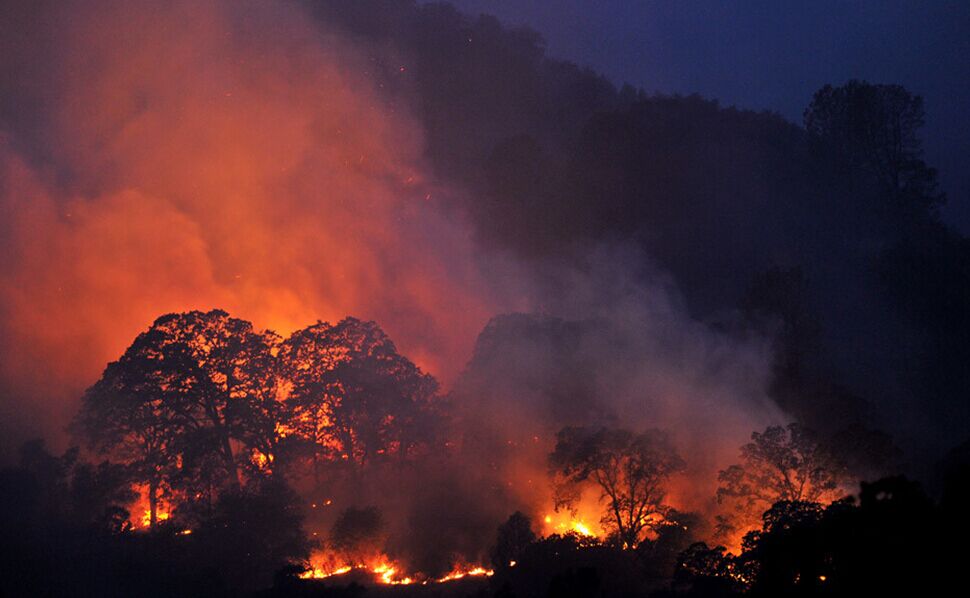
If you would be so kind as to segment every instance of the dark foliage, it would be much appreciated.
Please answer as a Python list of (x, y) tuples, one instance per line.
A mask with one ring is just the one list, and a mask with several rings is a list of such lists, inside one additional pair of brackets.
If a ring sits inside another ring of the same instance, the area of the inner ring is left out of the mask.
[(729, 466), (718, 474), (717, 502), (730, 507), (721, 520), (724, 533), (736, 526), (744, 527), (748, 519), (755, 518), (776, 503), (805, 503), (830, 502), (840, 497), (851, 480), (844, 463), (815, 432), (792, 422), (786, 427), (772, 426), (761, 432), (752, 433), (752, 442), (741, 447), (742, 463)]
[(850, 498), (825, 507), (815, 502), (780, 501), (764, 514), (762, 529), (745, 536), (742, 553), (736, 557), (728, 554), (720, 547), (711, 549), (701, 543), (682, 553), (675, 577), (674, 594), (689, 596), (724, 596), (745, 594), (752, 596), (850, 596), (877, 595), (935, 595), (957, 582), (960, 572), (947, 541), (966, 531), (966, 518), (957, 518), (945, 507), (934, 505), (917, 484), (902, 477), (891, 477), (863, 485), (857, 501)]
[(280, 345), (277, 365), (280, 377), (293, 384), (286, 401), (285, 421), (288, 427), (313, 446), (315, 458), (361, 465), (394, 457), (401, 459), (434, 441), (436, 418), (431, 414), (432, 402), (438, 389), (438, 382), (396, 351), (395, 345), (374, 322), (363, 322), (354, 318), (346, 318), (335, 325), (321, 322), (294, 333)]
[(491, 564), (497, 569), (511, 568), (518, 562), (523, 551), (536, 540), (536, 536), (531, 527), (531, 521), (527, 516), (517, 510), (497, 530), (496, 542), (491, 552)]
[(308, 557), (309, 546), (303, 529), (299, 500), (284, 484), (268, 481), (221, 495), (210, 517), (189, 534), (175, 522), (164, 522), (149, 532), (133, 532), (127, 527), (128, 513), (124, 508), (133, 498), (127, 477), (116, 475), (115, 466), (79, 464), (74, 450), (61, 457), (51, 456), (37, 443), (28, 443), (20, 466), (0, 471), (0, 533), (4, 539), (0, 575), (0, 594), (7, 596), (230, 596), (270, 585), (277, 570)]

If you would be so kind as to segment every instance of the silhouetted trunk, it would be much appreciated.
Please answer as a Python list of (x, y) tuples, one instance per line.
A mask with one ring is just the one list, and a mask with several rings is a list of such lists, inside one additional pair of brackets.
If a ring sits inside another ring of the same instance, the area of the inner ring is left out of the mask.
[(223, 454), (230, 480), (233, 489), (239, 489), (241, 486), (240, 473), (234, 458), (231, 443), (228, 418), (226, 409), (231, 399), (234, 380), (231, 371), (223, 372), (226, 377), (226, 388), (223, 400), (224, 408), (220, 417), (220, 411), (216, 408), (212, 408), (213, 421), (219, 431), (221, 437)]
[(230, 476), (230, 480), (233, 488), (238, 489), (241, 485), (240, 474), (234, 458), (229, 437), (228, 434), (222, 433), (222, 439), (224, 458), (226, 462), (226, 466)]
[(150, 527), (154, 528), (157, 523), (157, 512), (158, 502), (157, 495), (158, 485), (156, 481), (152, 480), (149, 484), (149, 522)]
[(219, 391), (219, 399), (214, 399), (210, 397), (206, 397), (204, 408), (207, 416), (220, 439), (220, 451), (233, 488), (237, 489), (241, 486), (239, 472), (235, 462), (230, 440), (229, 425), (217, 406), (218, 400), (223, 399), (223, 404), (228, 404), (230, 394), (228, 390), (224, 392)]

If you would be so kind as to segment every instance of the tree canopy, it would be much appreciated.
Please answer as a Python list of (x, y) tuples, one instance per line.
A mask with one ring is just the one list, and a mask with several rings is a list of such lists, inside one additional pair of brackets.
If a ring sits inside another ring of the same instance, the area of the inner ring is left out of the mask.
[(923, 161), (922, 143), (917, 133), (923, 125), (925, 117), (922, 97), (912, 94), (900, 85), (871, 84), (863, 81), (852, 80), (841, 86), (826, 85), (816, 92), (804, 115), (805, 129), (825, 145), (826, 151), (840, 159), (841, 163), (858, 173), (871, 177), (894, 197), (918, 203), (925, 207), (935, 207), (945, 199), (937, 190), (937, 173)]
[(280, 372), (288, 385), (286, 427), (313, 443), (317, 454), (328, 460), (344, 460), (359, 465), (390, 455), (404, 456), (422, 442), (426, 442), (430, 435), (418, 433), (432, 430), (431, 403), (438, 390), (437, 381), (399, 353), (393, 343), (375, 323), (346, 318), (337, 324), (319, 323), (294, 333), (281, 344), (278, 357)]
[(722, 521), (722, 532), (759, 517), (761, 513), (779, 501), (816, 503), (832, 501), (844, 495), (844, 485), (849, 477), (844, 464), (822, 443), (814, 432), (793, 422), (786, 427), (770, 426), (762, 432), (752, 432), (751, 442), (741, 447), (741, 463), (732, 465), (720, 472), (718, 478), (720, 483), (717, 493), (718, 502), (729, 505), (733, 511)]
[(438, 383), (401, 354), (376, 324), (348, 318), (334, 326), (322, 322), (296, 332), (285, 340), (271, 332), (257, 332), (250, 323), (215, 310), (168, 315), (158, 318), (146, 332), (139, 335), (118, 361), (109, 364), (100, 380), (85, 393), (74, 427), (75, 434), (91, 449), (128, 466), (133, 481), (146, 485), (152, 526), (157, 522), (158, 500), (177, 496), (182, 504), (202, 500), (210, 505), (222, 489), (238, 489), (243, 481), (269, 475), (282, 464), (293, 442), (308, 447), (315, 458), (363, 465), (382, 456), (406, 457), (426, 436), (423, 432), (434, 428), (432, 411)]

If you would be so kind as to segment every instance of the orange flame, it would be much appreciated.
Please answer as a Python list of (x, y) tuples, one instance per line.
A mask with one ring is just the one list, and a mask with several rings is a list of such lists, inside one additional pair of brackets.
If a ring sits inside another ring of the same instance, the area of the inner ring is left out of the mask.
[(598, 526), (588, 523), (589, 519), (586, 517), (564, 512), (553, 512), (545, 516), (543, 520), (544, 535), (575, 533), (582, 536), (591, 538), (602, 537), (602, 532)]

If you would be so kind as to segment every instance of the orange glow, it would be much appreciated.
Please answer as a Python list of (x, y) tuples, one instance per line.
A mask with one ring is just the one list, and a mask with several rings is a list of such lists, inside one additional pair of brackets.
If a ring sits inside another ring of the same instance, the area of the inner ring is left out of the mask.
[[(149, 0), (132, 0), (120, 11), (84, 10), (85, 3), (55, 3), (43, 20), (56, 44), (37, 50), (52, 97), (70, 99), (54, 103), (38, 117), (50, 147), (50, 164), (42, 167), (0, 135), (0, 235), (9, 249), (0, 270), (0, 309), (5, 315), (0, 345), (11, 349), (0, 365), (0, 382), (51, 438), (61, 436), (84, 387), (161, 313), (218, 307), (283, 335), (321, 319), (335, 321), (349, 314), (378, 321), (410, 359), (448, 383), (465, 363), (478, 330), (499, 307), (474, 264), (475, 250), (468, 230), (427, 197), (435, 180), (426, 173), (421, 126), (399, 107), (385, 105), (371, 74), (367, 56), (317, 28), (294, 4), (227, 0), (175, 0), (163, 10)], [(69, 181), (49, 176), (53, 172), (72, 173)], [(166, 56), (164, 68), (155, 68), (157, 56)]]
[[(131, 519), (132, 528), (137, 529), (146, 529), (151, 527), (151, 512), (147, 485), (137, 485), (132, 489), (138, 493), (138, 498), (130, 505), (128, 510), (132, 514)], [(159, 523), (168, 520), (171, 516), (169, 505), (159, 500), (156, 506), (156, 518)]]
[[(151, 523), (151, 514), (150, 509), (146, 509), (143, 513), (141, 520), (141, 527), (145, 528), (150, 527)], [(156, 518), (158, 522), (164, 521), (170, 518), (170, 514), (166, 511), (159, 509), (156, 514)]]
[(562, 511), (548, 514), (543, 518), (543, 535), (575, 533), (585, 537), (602, 537), (603, 533), (600, 527), (591, 523), (594, 518), (593, 516), (583, 516), (578, 514), (574, 515), (567, 512)]

